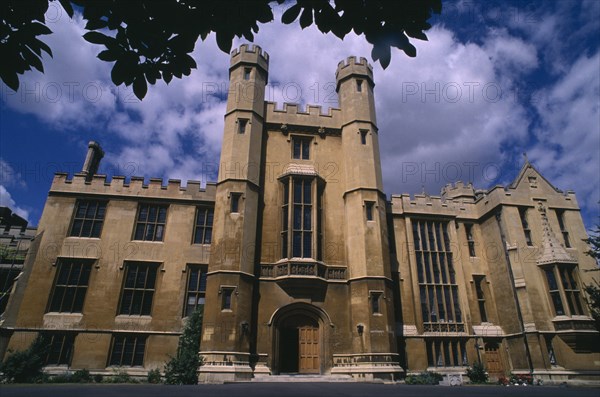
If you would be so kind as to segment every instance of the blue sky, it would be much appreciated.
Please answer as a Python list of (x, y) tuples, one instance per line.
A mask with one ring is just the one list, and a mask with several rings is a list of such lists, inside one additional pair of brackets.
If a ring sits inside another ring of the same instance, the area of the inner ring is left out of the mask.
[[(389, 194), (426, 192), (436, 196), (443, 185), (461, 180), (474, 182), (479, 189), (512, 182), (521, 167), (524, 151), (539, 171), (560, 189), (576, 191), (587, 228), (598, 222), (600, 194), (600, 1), (541, 0), (537, 1), (445, 1), (443, 15), (434, 17), (428, 43), (414, 40), (419, 54), (413, 60), (394, 50), (391, 64), (385, 71), (375, 63), (376, 102), (385, 190)], [(214, 35), (197, 44), (193, 55), (199, 66), (188, 78), (152, 86), (143, 102), (137, 101), (129, 87), (115, 87), (110, 80), (111, 65), (94, 57), (102, 49), (81, 39), (84, 23), (78, 15), (71, 21), (55, 1), (47, 14), (47, 23), (54, 33), (44, 38), (54, 51), (54, 58), (45, 58), (45, 74), (30, 70), (21, 78), (21, 90), (16, 94), (0, 82), (0, 204), (9, 206), (37, 225), (55, 171), (78, 172), (83, 162), (88, 140), (99, 140), (106, 153), (100, 172), (112, 175), (214, 180), (220, 149), (227, 82), (229, 56), (217, 48)], [(278, 102), (317, 103), (324, 107), (337, 106), (333, 87), (336, 63), (350, 55), (370, 57), (370, 47), (363, 38), (350, 34), (343, 42), (312, 27), (303, 30), (276, 22), (262, 25), (254, 41), (271, 55), (269, 82), (266, 99)], [(275, 6), (277, 22), (284, 6)]]

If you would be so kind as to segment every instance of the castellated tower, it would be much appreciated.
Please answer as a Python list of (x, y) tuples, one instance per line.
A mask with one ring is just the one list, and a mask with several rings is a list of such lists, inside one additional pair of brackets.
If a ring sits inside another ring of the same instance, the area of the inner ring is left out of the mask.
[[(375, 109), (373, 71), (365, 58), (350, 57), (345, 61), (340, 62), (336, 72), (336, 85), (342, 116), (341, 136), (343, 153), (342, 158), (344, 173), (345, 190), (343, 194), (344, 207), (345, 243), (348, 267), (348, 283), (351, 297), (350, 302), (351, 321), (357, 327), (363, 326), (362, 337), (353, 339), (352, 351), (365, 351), (375, 354), (369, 359), (373, 362), (377, 362), (378, 354), (395, 352), (394, 316), (393, 297), (386, 215), (386, 198), (383, 190)], [(401, 372), (401, 368), (397, 366), (396, 371)], [(387, 358), (393, 358), (393, 354)]]
[(214, 232), (208, 271), (206, 295), (210, 297), (204, 310), (204, 320), (201, 353), (207, 361), (216, 364), (201, 367), (199, 380), (207, 382), (242, 379), (251, 376), (252, 371), (248, 364), (250, 344), (249, 333), (252, 311), (255, 254), (260, 193), (261, 187), (259, 182), (262, 140), (264, 125), (264, 94), (268, 76), (268, 54), (255, 45), (252, 49), (243, 44), (239, 49), (232, 52), (230, 67), (230, 84), (215, 204)]

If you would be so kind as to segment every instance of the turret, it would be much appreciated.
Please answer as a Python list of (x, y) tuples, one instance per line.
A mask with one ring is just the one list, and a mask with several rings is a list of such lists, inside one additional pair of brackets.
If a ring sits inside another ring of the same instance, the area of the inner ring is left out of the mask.
[(362, 121), (376, 125), (375, 106), (373, 92), (374, 87), (373, 72), (372, 68), (365, 58), (361, 57), (358, 61), (356, 57), (352, 56), (343, 61), (339, 62), (336, 72), (336, 91), (338, 95), (339, 104), (344, 114), (343, 122), (344, 124), (350, 121)]
[[(204, 382), (247, 379), (251, 376), (250, 360), (255, 338), (252, 318), (254, 294), (254, 267), (257, 253), (257, 223), (260, 216), (260, 176), (265, 105), (264, 94), (268, 76), (268, 54), (256, 46), (251, 48), (243, 44), (239, 49), (232, 52), (229, 73), (230, 81), (215, 203), (212, 245), (206, 291), (207, 300), (218, 304), (207, 305), (204, 310), (204, 324), (200, 355), (206, 357), (208, 363), (200, 368), (199, 379)], [(235, 367), (227, 366), (231, 362), (237, 363)]]

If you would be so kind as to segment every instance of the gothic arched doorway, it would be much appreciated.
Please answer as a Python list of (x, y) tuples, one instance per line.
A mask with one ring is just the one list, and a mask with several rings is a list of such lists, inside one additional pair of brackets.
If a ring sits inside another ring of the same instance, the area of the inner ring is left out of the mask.
[(315, 374), (323, 373), (328, 360), (324, 360), (326, 347), (323, 341), (327, 330), (324, 324), (329, 324), (328, 316), (319, 309), (311, 305), (298, 303), (289, 305), (278, 310), (272, 317), (273, 333), (273, 357), (272, 368), (275, 373), (292, 373)]

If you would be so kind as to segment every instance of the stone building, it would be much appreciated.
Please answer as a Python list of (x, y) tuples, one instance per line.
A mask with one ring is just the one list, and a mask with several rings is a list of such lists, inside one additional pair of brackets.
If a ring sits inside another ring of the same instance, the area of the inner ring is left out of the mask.
[(358, 380), (401, 379), (405, 374), (428, 370), (461, 375), (472, 362), (482, 361), (493, 377), (519, 371), (549, 380), (597, 379), (600, 374), (598, 336), (586, 305), (583, 286), (598, 278), (594, 260), (585, 255), (587, 237), (574, 193), (557, 190), (527, 161), (512, 185), (483, 191), (461, 183), (444, 187), (441, 197), (394, 195), (388, 200), (383, 190), (375, 109), (373, 71), (364, 58), (351, 57), (337, 65), (336, 84), (340, 107), (323, 114), (319, 106), (308, 106), (304, 112), (295, 104), (276, 105), (263, 100), (268, 77), (269, 56), (259, 48), (243, 46), (231, 53), (230, 83), (218, 180), (202, 189), (199, 182), (171, 180), (113, 177), (95, 174), (103, 153), (98, 144), (91, 142), (82, 174), (56, 174), (39, 226), (36, 253), (31, 253), (2, 325), (3, 348), (23, 349), (39, 331), (52, 336), (47, 371), (86, 368), (93, 373), (108, 373), (117, 366), (139, 376), (162, 365), (173, 354), (186, 316), (199, 305), (205, 309), (200, 353), (206, 361), (199, 369), (200, 382), (218, 382), (293, 373), (350, 376)]
[(10, 299), (14, 281), (22, 271), (23, 265), (32, 240), (36, 233), (36, 228), (28, 225), (27, 220), (16, 214), (8, 207), (0, 207), (0, 315), (4, 312)]

